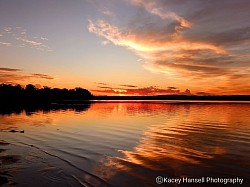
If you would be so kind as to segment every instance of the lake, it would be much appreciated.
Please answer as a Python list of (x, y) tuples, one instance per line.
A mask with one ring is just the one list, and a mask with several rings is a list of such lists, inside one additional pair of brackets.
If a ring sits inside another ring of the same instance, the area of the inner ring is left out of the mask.
[[(250, 103), (218, 102), (139, 101), (135, 102), (128, 101), (100, 102), (72, 107), (65, 106), (44, 110), (27, 110), (6, 113), (0, 115), (0, 175), (9, 181), (2, 186), (14, 185), (21, 186), (127, 186), (220, 186), (227, 182), (227, 186), (250, 186)], [(162, 185), (156, 183), (156, 179), (159, 175), (164, 181), (158, 181)], [(180, 185), (174, 179), (182, 180)], [(244, 179), (241, 185), (239, 179)], [(188, 183), (187, 179), (194, 180)], [(202, 178), (206, 181), (197, 181)]]

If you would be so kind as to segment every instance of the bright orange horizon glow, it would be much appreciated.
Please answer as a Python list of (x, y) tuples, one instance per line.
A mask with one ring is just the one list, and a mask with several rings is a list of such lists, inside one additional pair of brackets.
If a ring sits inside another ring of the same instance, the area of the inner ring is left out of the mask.
[[(85, 0), (71, 4), (59, 2), (31, 2), (14, 0), (10, 2), (1, 3), (1, 7), (4, 11), (0, 12), (1, 21), (0, 26), (0, 84), (32, 84), (38, 87), (49, 86), (47, 87), (72, 89), (76, 87), (81, 87), (87, 89), (95, 95), (150, 95), (175, 94), (190, 93), (196, 95), (250, 95), (250, 54), (249, 13), (250, 3), (221, 1), (216, 4), (209, 2), (202, 3), (194, 2), (182, 2), (137, 0), (94, 2)], [(208, 11), (203, 14), (204, 10)]]

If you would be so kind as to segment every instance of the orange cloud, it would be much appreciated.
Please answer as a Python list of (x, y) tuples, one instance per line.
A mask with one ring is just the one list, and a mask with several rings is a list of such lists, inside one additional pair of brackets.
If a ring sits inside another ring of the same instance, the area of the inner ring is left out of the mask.
[(0, 72), (16, 72), (21, 71), (21, 69), (7, 68), (0, 68)]
[(133, 50), (138, 54), (143, 57), (147, 59), (148, 58), (155, 58), (155, 53), (164, 52), (170, 53), (182, 51), (187, 50), (208, 50), (213, 52), (217, 54), (223, 54), (227, 52), (223, 49), (208, 43), (200, 42), (194, 42), (186, 40), (180, 35), (174, 35), (177, 33), (174, 31), (171, 32), (172, 36), (161, 39), (162, 36), (159, 36), (163, 33), (156, 33), (160, 31), (155, 31), (155, 33), (151, 32), (149, 33), (141, 31), (143, 33), (136, 33), (136, 31), (129, 31), (125, 32), (121, 31), (118, 27), (112, 25), (103, 20), (99, 20), (95, 23), (89, 19), (89, 25), (88, 27), (89, 31), (105, 38), (110, 41), (114, 44), (119, 46), (123, 46)]
[(27, 82), (30, 83), (30, 81), (35, 83), (40, 80), (42, 79), (47, 80), (52, 80), (54, 79), (52, 76), (44, 74), (36, 74), (38, 73), (32, 74), (24, 73), (21, 69), (7, 68), (0, 68), (0, 83), (17, 84), (27, 84)]
[(132, 88), (138, 87), (133, 85), (128, 85), (124, 84), (126, 85), (121, 85), (119, 86)]
[(53, 77), (45, 74), (33, 74), (31, 75), (38, 78), (49, 79), (55, 79)]
[(186, 91), (182, 92), (176, 88), (174, 87), (168, 87), (167, 89), (163, 89), (156, 87), (152, 86), (148, 87), (138, 87), (131, 85), (119, 85), (123, 87), (117, 88), (115, 88), (103, 86), (99, 86), (97, 87), (102, 89), (90, 90), (94, 93), (97, 93), (97, 95), (100, 95), (100, 93), (106, 95), (145, 95), (162, 95), (175, 94), (179, 95), (180, 94), (190, 95), (190, 91), (187, 89)]
[[(144, 8), (148, 14), (147, 19), (138, 17), (134, 20), (130, 21), (127, 27), (119, 27), (102, 19), (95, 21), (89, 20), (88, 28), (90, 32), (102, 37), (109, 41), (115, 45), (124, 47), (135, 53), (144, 62), (143, 67), (154, 73), (162, 73), (166, 80), (170, 80), (175, 83), (179, 87), (185, 83), (190, 82), (193, 91), (198, 92), (200, 91), (210, 93), (216, 90), (218, 94), (224, 94), (231, 93), (231, 88), (238, 88), (234, 91), (239, 94), (250, 94), (246, 88), (250, 88), (250, 71), (249, 62), (250, 56), (248, 53), (249, 49), (249, 30), (250, 26), (243, 25), (239, 28), (233, 26), (229, 29), (225, 29), (223, 19), (229, 20), (224, 16), (234, 11), (226, 4), (226, 12), (222, 13), (217, 10), (220, 9), (216, 7), (217, 13), (212, 8), (207, 10), (217, 15), (221, 22), (217, 22), (211, 14), (205, 14), (200, 17), (196, 17), (197, 12), (188, 15), (186, 20), (183, 15), (178, 17), (178, 12), (171, 11), (171, 6), (177, 7), (181, 6), (178, 2), (173, 5), (164, 1), (134, 0), (130, 0), (135, 6)], [(211, 5), (205, 3), (204, 7), (199, 4), (204, 12), (207, 5), (209, 8)], [(187, 6), (192, 6), (197, 8), (195, 3), (191, 3)], [(236, 23), (241, 22), (241, 18), (237, 20), (231, 20)], [(226, 89), (215, 89), (222, 86), (226, 87)], [(206, 24), (205, 19), (210, 25), (210, 30)], [(238, 5), (241, 10), (245, 6)], [(222, 3), (218, 3), (218, 7), (222, 6)], [(199, 90), (205, 86), (206, 90)]]

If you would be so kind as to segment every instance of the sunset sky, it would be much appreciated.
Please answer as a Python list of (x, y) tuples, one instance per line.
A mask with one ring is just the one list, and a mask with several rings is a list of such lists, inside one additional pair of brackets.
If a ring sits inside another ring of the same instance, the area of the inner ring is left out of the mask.
[(200, 95), (213, 94), (250, 94), (250, 0), (233, 0), (207, 1), (191, 0), (187, 1), (175, 0), (78, 0), (71, 1), (67, 0), (0, 0), (0, 83), (25, 84), (31, 83), (39, 87), (46, 86), (64, 88), (84, 87), (96, 95), (145, 95), (168, 94), (183, 94), (187, 88), (194, 94)]

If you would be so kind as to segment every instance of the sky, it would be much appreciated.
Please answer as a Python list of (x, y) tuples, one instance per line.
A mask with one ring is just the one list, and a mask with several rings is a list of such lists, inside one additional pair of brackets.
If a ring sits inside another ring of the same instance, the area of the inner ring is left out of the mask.
[(66, 0), (0, 0), (0, 83), (17, 84), (25, 85), (31, 83), (40, 88), (44, 86), (63, 88), (84, 87), (96, 95), (150, 95), (173, 94), (216, 95), (250, 94), (250, 0), (210, 0), (206, 1), (192, 0), (80, 0), (70, 1)]

